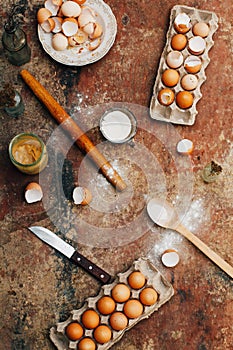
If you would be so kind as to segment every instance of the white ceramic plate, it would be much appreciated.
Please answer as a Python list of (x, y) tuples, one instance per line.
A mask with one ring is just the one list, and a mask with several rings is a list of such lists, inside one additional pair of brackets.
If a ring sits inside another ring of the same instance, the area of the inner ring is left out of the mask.
[[(102, 0), (87, 0), (84, 4), (89, 6), (96, 12), (97, 16), (97, 21), (102, 25), (103, 29), (103, 33), (101, 39), (101, 43), (98, 48), (90, 52), (87, 47), (87, 42), (74, 48), (70, 48), (63, 51), (57, 51), (53, 49), (52, 44), (52, 38), (53, 34), (44, 32), (40, 25), (38, 25), (38, 33), (39, 39), (42, 45), (44, 50), (55, 60), (63, 64), (71, 66), (81, 66), (95, 62), (102, 58), (110, 49), (114, 43), (117, 31), (117, 26), (116, 19), (110, 7)], [(82, 47), (82, 50), (79, 49)]]

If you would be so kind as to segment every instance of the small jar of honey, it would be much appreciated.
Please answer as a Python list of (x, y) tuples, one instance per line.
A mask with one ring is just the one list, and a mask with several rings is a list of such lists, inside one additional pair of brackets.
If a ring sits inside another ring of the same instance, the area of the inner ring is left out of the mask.
[(46, 166), (48, 161), (48, 156), (45, 144), (37, 135), (30, 133), (21, 133), (14, 137), (11, 141), (9, 147), (9, 155), (12, 163), (22, 172), (28, 174), (33, 174), (31, 175), (37, 174), (43, 170)]

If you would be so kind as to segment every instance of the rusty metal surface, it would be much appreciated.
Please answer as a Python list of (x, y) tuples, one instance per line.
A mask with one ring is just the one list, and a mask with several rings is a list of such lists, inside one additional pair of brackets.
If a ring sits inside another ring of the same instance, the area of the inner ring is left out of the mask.
[[(156, 183), (163, 190), (164, 183), (169, 198), (189, 206), (186, 222), (188, 228), (233, 266), (232, 243), (232, 181), (232, 112), (233, 108), (232, 89), (232, 14), (233, 6), (231, 0), (217, 1), (180, 1), (179, 3), (215, 12), (219, 19), (219, 27), (214, 37), (214, 46), (209, 55), (211, 60), (206, 72), (207, 79), (201, 90), (203, 95), (197, 107), (198, 113), (194, 126), (171, 126), (151, 120), (147, 113), (160, 56), (164, 46), (170, 11), (176, 2), (171, 0), (157, 1), (107, 1), (116, 17), (118, 26), (116, 41), (107, 55), (96, 63), (78, 68), (61, 65), (50, 58), (43, 50), (38, 39), (36, 29), (36, 13), (43, 1), (29, 0), (24, 26), (32, 52), (31, 61), (24, 66), (33, 74), (88, 133), (93, 142), (101, 146), (104, 153), (120, 170), (127, 179), (131, 189), (129, 202), (115, 214), (98, 212), (90, 207), (73, 207), (68, 199), (63, 200), (63, 184), (66, 190), (65, 197), (70, 195), (70, 178), (69, 165), (72, 164), (74, 181), (78, 182), (80, 173), (93, 186), (92, 174), (101, 182), (95, 187), (104, 194), (103, 200), (122, 199), (99, 175), (90, 161), (83, 162), (83, 156), (76, 146), (69, 148), (69, 140), (58, 133), (49, 147), (48, 180), (44, 187), (45, 197), (49, 198), (50, 209), (41, 202), (30, 205), (24, 201), (24, 188), (30, 181), (39, 181), (39, 175), (28, 176), (17, 171), (10, 162), (8, 155), (8, 143), (17, 133), (29, 131), (38, 134), (46, 143), (57, 128), (56, 123), (17, 74), (23, 67), (15, 67), (8, 63), (2, 47), (0, 47), (0, 78), (6, 78), (21, 92), (25, 105), (25, 113), (17, 119), (12, 119), (0, 110), (0, 220), (1, 227), (0, 242), (0, 350), (20, 350), (55, 349), (49, 338), (49, 330), (55, 323), (66, 319), (72, 309), (81, 306), (86, 297), (98, 293), (100, 285), (85, 272), (73, 265), (65, 258), (41, 242), (27, 230), (27, 226), (38, 223), (55, 230), (63, 237), (79, 247), (80, 251), (113, 275), (129, 267), (134, 260), (141, 256), (148, 256), (172, 284), (175, 290), (173, 298), (157, 312), (125, 334), (121, 341), (113, 346), (113, 350), (231, 350), (233, 342), (233, 290), (232, 280), (187, 241), (174, 232), (164, 230), (152, 225), (144, 210), (151, 191), (157, 191)], [(129, 103), (135, 110), (139, 125), (138, 131), (131, 145), (123, 145), (119, 148), (104, 142), (97, 125), (102, 111), (113, 102)], [(102, 229), (120, 227), (128, 233), (126, 226), (142, 213), (144, 227), (134, 227), (133, 239), (125, 245), (99, 246), (96, 238)], [(194, 142), (194, 150), (189, 159), (184, 159), (178, 169), (167, 145), (172, 143), (173, 134), (181, 138), (186, 137)], [(202, 170), (212, 159), (222, 166), (223, 171), (216, 182), (209, 184), (204, 183), (201, 177)], [(164, 268), (159, 260), (163, 249), (172, 246), (180, 252), (180, 263), (173, 269)], [(129, 155), (141, 144), (148, 151), (148, 158), (130, 162)], [(93, 245), (85, 244), (86, 219), (97, 233)], [(182, 165), (190, 176), (190, 189), (177, 180)], [(1, 23), (1, 34), (10, 2), (1, 1), (0, 13)], [(68, 175), (64, 180), (61, 166), (65, 154), (67, 159)], [(158, 141), (158, 135), (164, 136), (171, 135), (163, 144)], [(148, 161), (151, 154), (155, 154), (156, 167)], [(185, 200), (176, 198), (181, 194)]]

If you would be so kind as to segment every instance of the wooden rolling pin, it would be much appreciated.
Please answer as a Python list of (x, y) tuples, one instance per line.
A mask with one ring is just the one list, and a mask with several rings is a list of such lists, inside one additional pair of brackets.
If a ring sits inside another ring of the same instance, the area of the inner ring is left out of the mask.
[(126, 188), (126, 184), (120, 176), (92, 142), (87, 136), (79, 127), (75, 122), (65, 111), (53, 97), (49, 93), (28, 71), (24, 69), (20, 73), (23, 79), (37, 97), (47, 108), (56, 121), (62, 126), (64, 130), (68, 132), (72, 138), (77, 144), (81, 151), (85, 152), (94, 162), (101, 171), (106, 178), (117, 190), (122, 191)]

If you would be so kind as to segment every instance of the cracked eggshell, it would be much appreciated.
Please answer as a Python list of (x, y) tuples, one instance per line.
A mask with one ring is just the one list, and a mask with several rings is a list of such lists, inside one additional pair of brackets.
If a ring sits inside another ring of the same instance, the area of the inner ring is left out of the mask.
[(42, 29), (47, 33), (49, 33), (54, 30), (55, 26), (55, 22), (53, 18), (48, 18), (47, 20), (42, 23), (41, 24)]
[(182, 65), (183, 61), (183, 56), (181, 52), (176, 50), (169, 52), (167, 56), (166, 61), (169, 67), (172, 68), (178, 68)]
[(199, 55), (203, 53), (206, 47), (206, 42), (202, 37), (198, 36), (193, 36), (195, 37), (190, 38), (188, 43), (188, 47), (190, 52), (195, 55)]
[(179, 14), (178, 14), (175, 19), (174, 22), (174, 27), (178, 33), (180, 33), (184, 34), (188, 32), (190, 30), (191, 26), (191, 20), (189, 16), (185, 13), (183, 12)]
[(199, 72), (201, 68), (202, 64), (202, 62), (200, 58), (196, 56), (192, 55), (191, 55), (187, 57), (184, 62), (184, 67), (188, 73), (190, 73), (194, 74)]
[(34, 182), (32, 182), (28, 184), (25, 189), (25, 199), (27, 202), (28, 203), (32, 203), (37, 202), (41, 200), (43, 196), (42, 188), (41, 187), (38, 183)]
[(87, 0), (72, 0), (75, 2), (80, 5), (84, 4), (86, 1)]
[(82, 26), (83, 31), (87, 33), (88, 35), (92, 35), (94, 32), (94, 23), (91, 23), (91, 22), (87, 24), (83, 27)]
[(53, 4), (59, 6), (59, 8), (62, 4), (63, 0), (52, 0)]
[(40, 8), (37, 13), (37, 20), (39, 24), (41, 24), (47, 20), (52, 16), (52, 13), (47, 9), (43, 7), (44, 8)]
[(94, 24), (96, 21), (94, 17), (92, 15), (89, 10), (84, 12), (82, 12), (78, 18), (78, 23), (81, 28), (82, 28), (89, 24), (90, 23)]
[(74, 35), (68, 38), (68, 42), (70, 46), (74, 47), (79, 45), (82, 44), (88, 40), (88, 34), (83, 31), (84, 30), (78, 29), (77, 33)]
[(55, 25), (52, 31), (52, 32), (56, 34), (57, 33), (61, 32), (62, 28), (62, 24), (63, 20), (61, 17), (53, 17), (53, 20)]
[(66, 18), (62, 23), (62, 31), (66, 37), (68, 37), (72, 36), (76, 34), (78, 30), (78, 23), (76, 19), (74, 18)]
[(175, 267), (179, 262), (179, 255), (177, 251), (173, 249), (167, 249), (162, 255), (161, 259), (164, 266), (169, 267)]
[(158, 99), (161, 104), (165, 106), (168, 106), (173, 103), (175, 96), (174, 91), (168, 88), (163, 88), (165, 89), (161, 89), (158, 94)]
[(88, 189), (83, 187), (78, 186), (74, 188), (73, 193), (73, 200), (75, 204), (87, 205), (91, 202), (92, 198), (92, 194), (91, 193)]
[(184, 155), (191, 154), (194, 148), (194, 146), (192, 141), (188, 139), (184, 139), (180, 140), (177, 144), (177, 152)]
[(52, 45), (54, 49), (58, 51), (62, 51), (66, 49), (68, 45), (68, 40), (66, 36), (64, 34), (60, 33), (57, 33), (53, 36), (52, 41)]
[(56, 16), (58, 12), (59, 8), (59, 6), (54, 3), (53, 0), (46, 0), (44, 4), (45, 8), (47, 9), (51, 12), (52, 16)]
[(66, 17), (77, 17), (79, 16), (81, 12), (81, 8), (76, 2), (67, 0), (69, 1), (64, 2), (61, 7), (62, 14)]
[(196, 75), (192, 74), (187, 74), (183, 76), (181, 80), (181, 85), (184, 90), (188, 90), (189, 91), (193, 90), (197, 87), (198, 83), (198, 79)]
[(97, 39), (89, 43), (88, 47), (89, 51), (92, 51), (96, 49), (101, 43), (101, 38), (97, 38)]
[(102, 26), (97, 22), (94, 24), (94, 31), (90, 36), (91, 39), (95, 39), (101, 36), (103, 32)]

